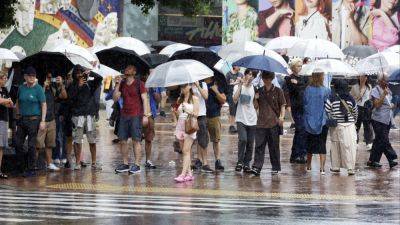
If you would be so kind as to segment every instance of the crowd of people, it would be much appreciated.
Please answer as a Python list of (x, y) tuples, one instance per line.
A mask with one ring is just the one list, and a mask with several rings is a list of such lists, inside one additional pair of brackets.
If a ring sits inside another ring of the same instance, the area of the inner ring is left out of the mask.
[[(390, 168), (397, 165), (397, 156), (390, 143), (389, 132), (394, 123), (394, 110), (399, 106), (388, 87), (387, 76), (382, 73), (378, 78), (377, 85), (373, 87), (369, 77), (361, 75), (357, 83), (351, 86), (346, 80), (340, 79), (334, 80), (331, 87), (324, 86), (324, 70), (315, 68), (311, 77), (300, 76), (299, 72), (307, 60), (293, 59), (290, 63), (292, 74), (283, 78), (282, 88), (274, 85), (275, 73), (248, 69), (241, 73), (237, 66), (226, 76), (228, 87), (223, 86), (213, 77), (190, 84), (168, 89), (171, 106), (171, 114), (176, 122), (175, 134), (176, 146), (182, 154), (182, 172), (175, 178), (176, 182), (194, 181), (193, 170), (204, 172), (224, 171), (221, 155), (221, 110), (226, 101), (229, 105), (229, 132), (238, 135), (238, 153), (235, 171), (260, 176), (264, 164), (265, 152), (267, 145), (273, 174), (278, 174), (281, 170), (280, 136), (284, 134), (283, 126), (285, 119), (294, 122), (294, 134), (289, 163), (304, 164), (307, 170), (312, 170), (311, 166), (312, 156), (318, 153), (320, 161), (320, 173), (324, 176), (327, 150), (326, 142), (329, 133), (331, 142), (330, 148), (331, 172), (336, 174), (342, 168), (346, 169), (349, 175), (355, 175), (356, 169), (357, 144), (362, 139), (357, 136), (362, 125), (364, 129), (364, 139), (367, 149), (371, 151), (367, 165), (372, 168), (379, 168), (382, 154), (386, 155)], [(4, 149), (9, 147), (8, 129), (15, 131), (13, 144), (18, 158), (17, 170), (24, 176), (32, 176), (36, 174), (38, 154), (41, 150), (45, 149), (45, 162), (49, 171), (58, 171), (61, 167), (77, 170), (89, 165), (82, 162), (82, 146), (85, 134), (91, 155), (90, 167), (94, 170), (102, 170), (101, 164), (97, 162), (96, 131), (96, 123), (99, 118), (98, 93), (104, 79), (99, 75), (76, 65), (71, 73), (65, 77), (49, 71), (43, 80), (38, 79), (35, 68), (29, 67), (24, 69), (24, 83), (20, 85), (16, 96), (12, 99), (5, 85), (8, 73), (0, 72), (0, 166)], [(160, 113), (159, 105), (162, 101), (165, 108), (166, 88), (145, 88), (146, 75), (138, 77), (137, 67), (128, 64), (123, 75), (115, 78), (113, 87), (107, 96), (114, 101), (114, 111), (110, 120), (115, 129), (122, 155), (122, 163), (115, 168), (116, 173), (137, 173), (141, 172), (142, 156), (141, 141), (145, 141), (145, 169), (156, 169), (151, 160), (152, 143), (155, 137), (155, 119)], [(210, 168), (207, 148), (211, 142), (214, 153), (214, 168)], [(129, 137), (132, 141), (135, 161), (130, 166), (128, 141)], [(196, 160), (192, 160), (192, 148), (195, 144), (197, 148)], [(257, 77), (261, 78), (263, 85), (253, 85)], [(0, 172), (0, 178), (7, 178), (6, 174)]]

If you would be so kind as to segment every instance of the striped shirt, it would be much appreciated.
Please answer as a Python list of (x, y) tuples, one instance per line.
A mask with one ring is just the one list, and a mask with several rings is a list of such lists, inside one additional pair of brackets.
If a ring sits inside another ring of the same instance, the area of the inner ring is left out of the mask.
[(325, 105), (325, 112), (326, 110), (328, 116), (333, 119), (337, 121), (337, 123), (354, 123), (357, 121), (358, 113), (357, 105), (354, 100), (352, 101), (348, 98), (346, 102), (351, 112), (347, 112), (347, 121), (346, 119), (346, 115), (340, 110), (341, 102), (336, 96), (333, 100), (332, 98), (326, 100)]

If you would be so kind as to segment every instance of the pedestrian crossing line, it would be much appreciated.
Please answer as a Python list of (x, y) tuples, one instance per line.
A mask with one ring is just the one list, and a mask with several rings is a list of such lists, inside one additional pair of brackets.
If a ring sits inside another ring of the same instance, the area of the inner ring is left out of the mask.
[[(37, 214), (29, 214), (29, 217), (34, 217), (40, 219), (38, 218), (51, 219), (58, 219), (71, 220), (88, 219), (92, 217), (74, 216), (69, 216), (55, 215)], [(25, 217), (28, 215), (25, 213), (20, 213), (4, 212), (0, 212), (0, 217), (5, 216), (21, 217)]]
[(354, 200), (359, 201), (387, 201), (394, 200), (394, 198), (377, 195), (347, 195), (325, 194), (312, 194), (290, 193), (278, 193), (256, 192), (242, 191), (220, 190), (202, 189), (180, 188), (154, 187), (142, 187), (120, 186), (105, 184), (70, 183), (64, 183), (62, 184), (49, 185), (47, 188), (59, 190), (73, 190), (96, 191), (131, 193), (144, 193), (167, 194), (190, 195), (208, 196), (241, 197), (250, 197), (276, 199), (319, 200), (338, 201), (343, 200), (350, 201)]
[(22, 223), (35, 222), (39, 222), (43, 220), (40, 220), (26, 219), (10, 218), (1, 218), (0, 216), (0, 222), (4, 222), (17, 223)]

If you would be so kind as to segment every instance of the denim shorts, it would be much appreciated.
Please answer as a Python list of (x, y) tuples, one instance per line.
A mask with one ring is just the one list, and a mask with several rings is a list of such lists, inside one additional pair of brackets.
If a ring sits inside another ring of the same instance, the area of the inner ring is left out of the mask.
[(118, 130), (118, 137), (121, 141), (125, 141), (129, 139), (127, 138), (132, 138), (132, 140), (137, 141), (141, 141), (142, 139), (142, 116), (122, 116), (121, 114)]

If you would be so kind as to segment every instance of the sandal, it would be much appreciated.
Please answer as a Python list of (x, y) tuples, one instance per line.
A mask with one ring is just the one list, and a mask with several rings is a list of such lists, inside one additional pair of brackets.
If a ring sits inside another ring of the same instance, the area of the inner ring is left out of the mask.
[(6, 179), (9, 177), (5, 174), (0, 172), (0, 178), (2, 179)]

